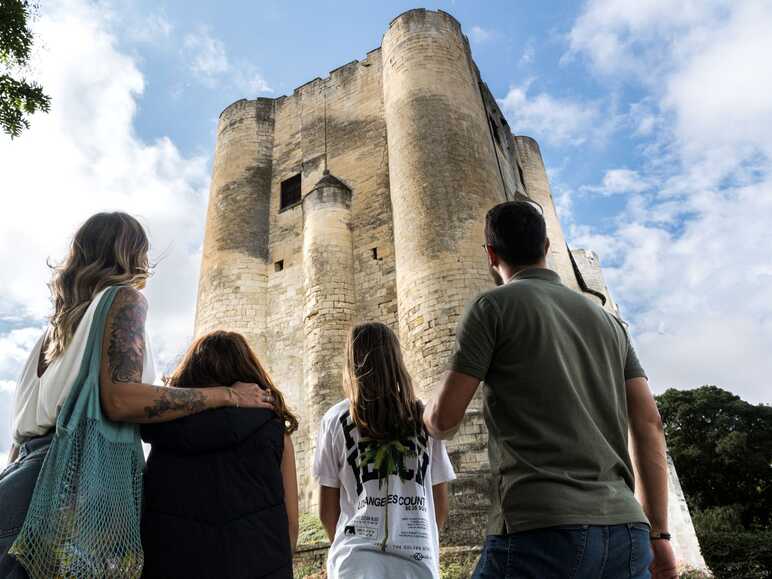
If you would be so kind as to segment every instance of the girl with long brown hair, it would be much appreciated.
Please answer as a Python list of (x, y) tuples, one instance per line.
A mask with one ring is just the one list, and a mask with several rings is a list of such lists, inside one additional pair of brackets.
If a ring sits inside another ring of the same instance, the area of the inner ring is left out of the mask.
[[(14, 445), (10, 456), (11, 464), (0, 474), (0, 528), (6, 531), (0, 535), (0, 577), (26, 575), (17, 560), (7, 553), (25, 519), (41, 467), (54, 437), (59, 413), (90, 362), (84, 359), (87, 348), (99, 348), (99, 365), (94, 379), (98, 384), (101, 414), (109, 421), (119, 423), (141, 423), (162, 422), (224, 406), (259, 406), (271, 409), (272, 395), (254, 383), (223, 383), (215, 388), (176, 388), (154, 385), (155, 372), (145, 330), (148, 305), (141, 292), (151, 273), (148, 259), (149, 241), (141, 224), (126, 212), (96, 213), (77, 230), (64, 263), (55, 267), (50, 285), (53, 309), (48, 325), (33, 349), (17, 385), (13, 424)], [(89, 338), (93, 330), (103, 338), (95, 347)], [(108, 294), (112, 300), (106, 313), (99, 305)], [(56, 553), (38, 553), (62, 564), (61, 556)], [(142, 567), (140, 554), (131, 573)], [(105, 481), (105, 488), (112, 488), (110, 481)]]
[(292, 577), (292, 555), (298, 536), (298, 494), (294, 451), (290, 435), (297, 429), (298, 421), (288, 409), (281, 394), (242, 335), (231, 332), (218, 331), (196, 339), (166, 383), (173, 388), (195, 388), (202, 384), (221, 384), (241, 381), (255, 383), (272, 397), (275, 409), (224, 408), (161, 424), (146, 425), (142, 429), (143, 440), (152, 444), (145, 475), (145, 509), (142, 526), (146, 578), (231, 577), (268, 577), (276, 579)]
[(397, 337), (387, 325), (373, 322), (356, 325), (350, 332), (346, 347), (343, 386), (347, 398), (331, 408), (320, 422), (313, 472), (320, 482), (320, 518), (332, 543), (327, 562), (329, 579), (356, 577), (403, 578), (439, 578), (439, 530), (446, 520), (448, 506), (447, 483), (455, 476), (443, 443), (430, 437), (422, 424), (422, 405), (415, 395), (411, 378), (405, 366)]

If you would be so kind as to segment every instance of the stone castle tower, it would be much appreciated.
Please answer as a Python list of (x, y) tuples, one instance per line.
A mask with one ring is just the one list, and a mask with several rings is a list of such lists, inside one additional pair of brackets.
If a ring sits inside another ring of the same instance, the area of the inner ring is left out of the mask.
[[(298, 88), (290, 96), (237, 101), (222, 112), (218, 127), (196, 316), (197, 335), (220, 328), (243, 332), (303, 422), (295, 441), (303, 508), (312, 509), (316, 501), (316, 485), (310, 474), (318, 420), (340, 398), (344, 340), (353, 322), (380, 320), (397, 331), (420, 397), (428, 399), (450, 356), (455, 326), (467, 300), (492, 284), (482, 248), (484, 214), (493, 204), (512, 199), (529, 199), (542, 206), (552, 244), (548, 261), (568, 286), (615, 311), (594, 253), (568, 249), (556, 213), (538, 144), (527, 136), (514, 136), (475, 64), (459, 23), (446, 12), (411, 9), (391, 22), (378, 49)], [(480, 405), (476, 400), (456, 438), (447, 445), (459, 478), (452, 487), (451, 514), (445, 541), (458, 544), (480, 543), (488, 504), (486, 433)], [(695, 565), (701, 556), (682, 495), (672, 501), (673, 526), (681, 555)]]

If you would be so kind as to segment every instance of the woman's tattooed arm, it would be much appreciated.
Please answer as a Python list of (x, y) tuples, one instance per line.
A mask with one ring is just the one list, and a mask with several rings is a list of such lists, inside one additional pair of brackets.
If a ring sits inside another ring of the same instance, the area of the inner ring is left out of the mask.
[(230, 393), (222, 388), (190, 389), (148, 385), (142, 383), (145, 353), (145, 324), (147, 313), (147, 302), (139, 292), (130, 288), (123, 288), (118, 291), (108, 315), (103, 342), (101, 378), (101, 397), (105, 415), (114, 420), (128, 422), (161, 422), (200, 412), (208, 408), (229, 405)]
[(166, 388), (161, 391), (158, 399), (151, 406), (146, 406), (144, 410), (147, 417), (152, 418), (161, 416), (171, 411), (185, 411), (186, 414), (192, 414), (200, 412), (206, 409), (206, 402), (202, 392), (195, 389), (188, 389)]
[(107, 352), (111, 378), (113, 383), (141, 383), (144, 364), (145, 346), (144, 332), (147, 313), (147, 302), (138, 292), (125, 289), (120, 289), (115, 299), (108, 320), (109, 347)]

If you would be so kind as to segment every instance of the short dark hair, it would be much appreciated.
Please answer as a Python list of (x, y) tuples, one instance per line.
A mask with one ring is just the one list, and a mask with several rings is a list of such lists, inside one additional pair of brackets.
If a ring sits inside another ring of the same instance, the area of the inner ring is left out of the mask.
[(492, 248), (501, 259), (511, 266), (523, 266), (536, 264), (545, 257), (546, 225), (542, 215), (533, 204), (525, 201), (511, 201), (497, 204), (486, 213), (485, 234), (486, 244)]

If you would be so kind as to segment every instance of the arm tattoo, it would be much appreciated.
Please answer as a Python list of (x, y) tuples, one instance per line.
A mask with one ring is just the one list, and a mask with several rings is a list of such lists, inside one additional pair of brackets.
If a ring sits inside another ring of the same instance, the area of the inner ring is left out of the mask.
[(122, 299), (116, 299), (115, 312), (111, 325), (108, 352), (108, 356), (111, 378), (114, 383), (139, 383), (142, 379), (144, 356), (145, 351), (144, 328), (147, 306), (143, 299)]
[(152, 418), (160, 416), (167, 412), (183, 410), (190, 414), (202, 412), (206, 407), (204, 394), (194, 389), (179, 389), (167, 387), (162, 389), (159, 397), (152, 406), (146, 406), (144, 410), (147, 418)]

